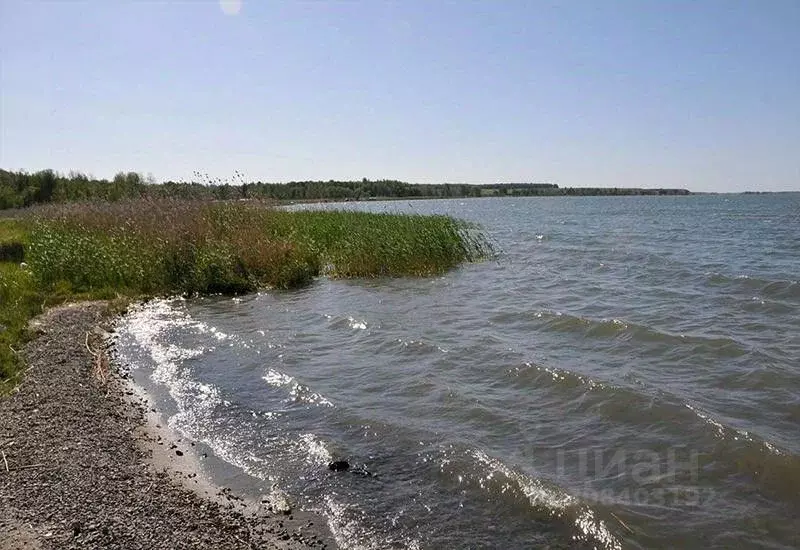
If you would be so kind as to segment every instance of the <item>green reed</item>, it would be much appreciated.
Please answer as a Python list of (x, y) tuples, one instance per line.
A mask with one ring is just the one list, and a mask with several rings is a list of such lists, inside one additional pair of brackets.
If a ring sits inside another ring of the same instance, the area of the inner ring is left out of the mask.
[(468, 225), (451, 217), (368, 213), (349, 211), (306, 211), (292, 212), (246, 203), (209, 203), (178, 201), (139, 201), (97, 205), (70, 205), (41, 212), (31, 234), (26, 257), (40, 285), (45, 288), (66, 284), (72, 292), (90, 292), (105, 288), (144, 293), (243, 293), (266, 287), (293, 288), (308, 284), (314, 277), (322, 274), (333, 277), (421, 276), (442, 273), (466, 261), (475, 261), (490, 253), (490, 245)]

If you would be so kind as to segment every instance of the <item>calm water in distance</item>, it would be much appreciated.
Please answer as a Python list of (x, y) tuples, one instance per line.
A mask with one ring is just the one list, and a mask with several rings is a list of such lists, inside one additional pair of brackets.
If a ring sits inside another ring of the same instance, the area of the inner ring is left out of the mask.
[[(800, 194), (670, 197), (480, 199), (348, 204), (345, 208), (448, 214), (480, 224), (499, 252), (495, 259), (462, 267), (441, 277), (336, 281), (322, 278), (307, 289), (245, 296), (156, 301), (132, 312), (118, 327), (117, 352), (137, 382), (154, 395), (172, 426), (220, 458), (214, 474), (228, 484), (255, 496), (279, 487), (304, 507), (323, 513), (342, 548), (800, 548)], [(333, 459), (347, 459), (354, 467), (350, 472), (330, 472), (326, 466)]]

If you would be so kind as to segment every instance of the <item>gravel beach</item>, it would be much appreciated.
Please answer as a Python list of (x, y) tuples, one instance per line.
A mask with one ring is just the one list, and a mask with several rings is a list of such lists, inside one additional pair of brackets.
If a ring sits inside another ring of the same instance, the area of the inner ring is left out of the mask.
[(66, 548), (172, 549), (195, 548), (235, 549), (256, 548), (333, 548), (334, 544), (322, 518), (295, 510), (273, 510), (270, 505), (248, 502), (204, 480), (191, 451), (192, 444), (162, 431), (145, 403), (107, 363), (103, 349), (102, 327), (110, 325), (105, 302), (88, 302), (51, 309), (31, 324), (37, 335), (20, 351), (28, 367), (22, 384), (9, 395), (0, 397), (0, 550)]

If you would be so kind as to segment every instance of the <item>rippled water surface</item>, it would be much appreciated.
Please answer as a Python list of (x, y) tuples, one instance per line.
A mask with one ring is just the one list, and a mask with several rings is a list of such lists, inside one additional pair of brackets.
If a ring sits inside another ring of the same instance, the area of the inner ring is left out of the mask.
[[(430, 279), (318, 280), (309, 288), (291, 292), (268, 292), (234, 299), (222, 297), (150, 302), (119, 323), (116, 351), (138, 383), (155, 395), (173, 427), (211, 449), (222, 465), (216, 469), (226, 482), (255, 495), (279, 486), (305, 507), (323, 513), (342, 548), (565, 548), (798, 548), (800, 526), (800, 194), (734, 196), (485, 199), (355, 204), (347, 208), (448, 214), (479, 223), (500, 252), (496, 258)], [(348, 472), (330, 472), (326, 465), (333, 459), (347, 459), (354, 467)]]

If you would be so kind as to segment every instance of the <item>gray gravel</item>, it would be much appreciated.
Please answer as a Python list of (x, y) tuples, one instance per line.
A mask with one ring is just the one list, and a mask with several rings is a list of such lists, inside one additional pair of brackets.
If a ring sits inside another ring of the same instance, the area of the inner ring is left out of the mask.
[[(147, 463), (147, 453), (132, 434), (144, 422), (144, 410), (124, 399), (125, 387), (115, 375), (98, 376), (94, 357), (86, 347), (86, 335), (106, 323), (104, 302), (89, 302), (50, 310), (36, 321), (38, 335), (21, 352), (28, 367), (23, 383), (11, 395), (0, 398), (0, 550), (27, 548), (181, 549), (188, 548), (240, 549), (251, 548), (322, 548), (331, 546), (329, 535), (321, 526), (292, 523), (288, 517), (277, 514), (245, 515), (238, 499), (228, 493), (228, 503), (205, 499), (179, 485), (168, 474), (157, 471)], [(100, 347), (98, 336), (93, 345)]]

